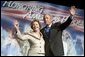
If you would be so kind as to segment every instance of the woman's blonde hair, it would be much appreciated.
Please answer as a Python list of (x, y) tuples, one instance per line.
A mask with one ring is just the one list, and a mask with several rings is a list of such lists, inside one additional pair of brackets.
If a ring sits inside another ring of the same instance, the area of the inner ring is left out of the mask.
[(41, 25), (39, 21), (39, 20), (36, 19), (31, 22), (31, 27), (33, 30), (33, 24), (34, 22), (38, 22), (38, 23), (40, 27), (41, 30)]

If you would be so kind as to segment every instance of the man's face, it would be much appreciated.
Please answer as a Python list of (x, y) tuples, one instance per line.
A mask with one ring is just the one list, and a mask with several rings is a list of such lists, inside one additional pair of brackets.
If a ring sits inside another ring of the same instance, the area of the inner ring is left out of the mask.
[(44, 22), (46, 25), (50, 25), (52, 23), (51, 16), (47, 14), (44, 16)]

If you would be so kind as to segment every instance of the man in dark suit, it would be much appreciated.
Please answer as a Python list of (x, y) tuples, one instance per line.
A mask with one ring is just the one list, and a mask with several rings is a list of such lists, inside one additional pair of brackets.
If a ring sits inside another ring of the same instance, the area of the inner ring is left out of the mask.
[(43, 19), (45, 24), (47, 25), (42, 29), (41, 30), (41, 31), (43, 35), (43, 37), (45, 41), (45, 55), (48, 56), (63, 56), (64, 54), (64, 52), (62, 40), (62, 32), (65, 28), (69, 26), (72, 20), (72, 18), (75, 14), (76, 8), (73, 6), (72, 6), (69, 11), (70, 13), (70, 14), (69, 18), (66, 20), (67, 21), (61, 24), (62, 23), (58, 22), (54, 24), (53, 25), (51, 15), (47, 14), (45, 14)]

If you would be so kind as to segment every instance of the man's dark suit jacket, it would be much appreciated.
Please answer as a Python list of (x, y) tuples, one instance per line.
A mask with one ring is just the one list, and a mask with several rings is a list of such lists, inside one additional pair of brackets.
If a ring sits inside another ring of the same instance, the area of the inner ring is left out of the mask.
[(46, 28), (45, 26), (42, 30), (41, 28), (41, 31), (43, 35), (43, 37), (45, 41), (45, 54), (46, 56), (50, 56), (51, 54), (51, 52), (49, 50), (50, 48), (54, 56), (63, 56), (64, 55), (64, 51), (62, 39), (62, 32), (65, 28), (69, 26), (72, 20), (70, 15), (70, 17), (66, 20), (68, 21), (65, 21), (65, 22), (61, 24), (62, 23), (58, 22), (54, 24), (52, 24), (51, 28), (49, 34), (50, 32), (49, 36), (46, 35), (45, 28)]

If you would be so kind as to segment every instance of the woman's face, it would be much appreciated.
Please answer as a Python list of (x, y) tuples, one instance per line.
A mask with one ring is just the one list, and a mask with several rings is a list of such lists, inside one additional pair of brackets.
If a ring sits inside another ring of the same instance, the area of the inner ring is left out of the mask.
[(39, 31), (40, 29), (39, 23), (35, 21), (33, 24), (33, 30), (35, 31)]

